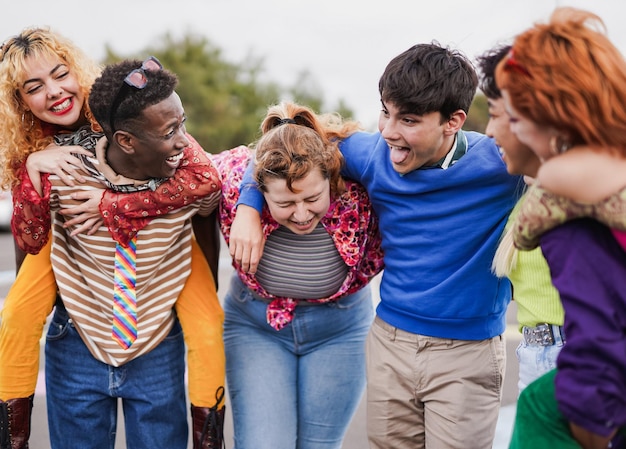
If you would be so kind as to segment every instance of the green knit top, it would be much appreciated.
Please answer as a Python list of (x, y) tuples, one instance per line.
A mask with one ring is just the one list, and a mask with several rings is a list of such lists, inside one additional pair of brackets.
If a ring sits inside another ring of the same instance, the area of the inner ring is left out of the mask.
[[(516, 264), (508, 276), (513, 286), (513, 298), (517, 305), (517, 317), (520, 327), (526, 326), (533, 327), (540, 323), (547, 323), (562, 326), (564, 319), (564, 311), (557, 291), (552, 284), (548, 265), (539, 247), (529, 251), (516, 251)], [(506, 226), (506, 230), (511, 226), (519, 212), (520, 206), (526, 197), (525, 193), (511, 213)]]

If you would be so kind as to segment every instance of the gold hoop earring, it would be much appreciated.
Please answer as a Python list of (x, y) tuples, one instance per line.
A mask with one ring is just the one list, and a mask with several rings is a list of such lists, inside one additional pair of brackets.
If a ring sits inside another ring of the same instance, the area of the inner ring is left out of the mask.
[(555, 135), (550, 138), (549, 146), (551, 153), (555, 156), (562, 153), (566, 152), (572, 145), (561, 137), (561, 136)]
[[(28, 132), (30, 132), (34, 127), (34, 115), (29, 111), (27, 112), (30, 112), (30, 125), (28, 129), (25, 130)], [(27, 111), (24, 111), (21, 118), (22, 124), (25, 128), (25, 114)]]

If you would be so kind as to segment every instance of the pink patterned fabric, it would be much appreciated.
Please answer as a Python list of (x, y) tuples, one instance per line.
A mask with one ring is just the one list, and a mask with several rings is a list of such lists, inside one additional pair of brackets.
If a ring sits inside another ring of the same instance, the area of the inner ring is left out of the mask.
[(106, 190), (101, 202), (100, 208), (105, 224), (116, 241), (125, 244), (154, 218), (165, 215), (173, 210), (177, 210), (202, 198), (213, 192), (219, 191), (219, 176), (207, 154), (191, 136), (187, 135), (191, 145), (184, 150), (184, 156), (174, 176), (158, 186), (155, 191), (148, 190), (132, 193), (123, 193)]
[(11, 222), (11, 227), (14, 238), (20, 249), (31, 254), (38, 254), (48, 241), (51, 222), (50, 211), (50, 197), (51, 185), (48, 180), (49, 174), (42, 174), (41, 179), (43, 196), (39, 196), (28, 175), (24, 164), (17, 172), (20, 181), (12, 190), (13, 204), (13, 214)]
[[(335, 301), (362, 288), (377, 274), (383, 269), (383, 256), (377, 218), (373, 211), (367, 194), (363, 187), (351, 181), (346, 181), (346, 190), (340, 197), (332, 200), (328, 211), (321, 223), (332, 238), (339, 253), (349, 269), (348, 274), (339, 290), (329, 297), (314, 301), (321, 303)], [(235, 214), (235, 208), (239, 195), (239, 186), (251, 156), (250, 150), (244, 145), (216, 155), (212, 155), (212, 159), (222, 178), (222, 200), (220, 204), (220, 223), (226, 242), (229, 242), (230, 230)], [(258, 295), (270, 301), (267, 310), (267, 321), (275, 330), (280, 330), (293, 319), (298, 301), (292, 298), (273, 296), (263, 289), (254, 275), (243, 272), (237, 264), (233, 262), (234, 267), (244, 284)], [(262, 215), (262, 228), (266, 237), (279, 227), (265, 206)]]

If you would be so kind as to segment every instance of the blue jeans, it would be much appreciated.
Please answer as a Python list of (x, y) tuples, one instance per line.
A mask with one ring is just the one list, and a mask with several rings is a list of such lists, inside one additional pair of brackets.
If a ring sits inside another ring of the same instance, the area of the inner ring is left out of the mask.
[(150, 353), (143, 355), (120, 367), (114, 367), (96, 360), (90, 353), (62, 306), (57, 305), (55, 313), (49, 327), (45, 349), (47, 402), (51, 449), (112, 449), (115, 445), (118, 399), (121, 398), (124, 412), (127, 449), (152, 449), (156, 448), (187, 449), (188, 433), (184, 376), (185, 370), (183, 337), (180, 325), (176, 324), (166, 339)]
[(532, 382), (548, 372), (556, 368), (556, 363), (557, 357), (564, 343), (559, 335), (555, 335), (555, 343), (549, 346), (529, 345), (523, 338), (517, 348), (516, 353), (519, 364), (519, 373), (518, 388), (520, 393)]
[(226, 374), (233, 416), (236, 449), (319, 449), (341, 448), (343, 437), (365, 389), (365, 341), (373, 316), (371, 289), (367, 287), (334, 303), (314, 306), (297, 306), (293, 321), (280, 331), (273, 330), (266, 322), (266, 303), (255, 298), (235, 274), (224, 303), (225, 318), (224, 337), (226, 356)]

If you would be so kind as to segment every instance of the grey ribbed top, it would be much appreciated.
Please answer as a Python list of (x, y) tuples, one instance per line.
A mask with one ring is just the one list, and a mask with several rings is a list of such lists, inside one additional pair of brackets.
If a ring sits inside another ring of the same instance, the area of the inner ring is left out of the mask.
[(348, 274), (348, 268), (336, 248), (331, 237), (321, 224), (319, 224), (311, 234), (301, 235), (295, 234), (285, 227), (281, 226), (269, 235), (264, 250), (256, 275), (259, 282), (264, 289), (273, 295), (298, 299), (321, 299), (333, 295), (340, 287)]

